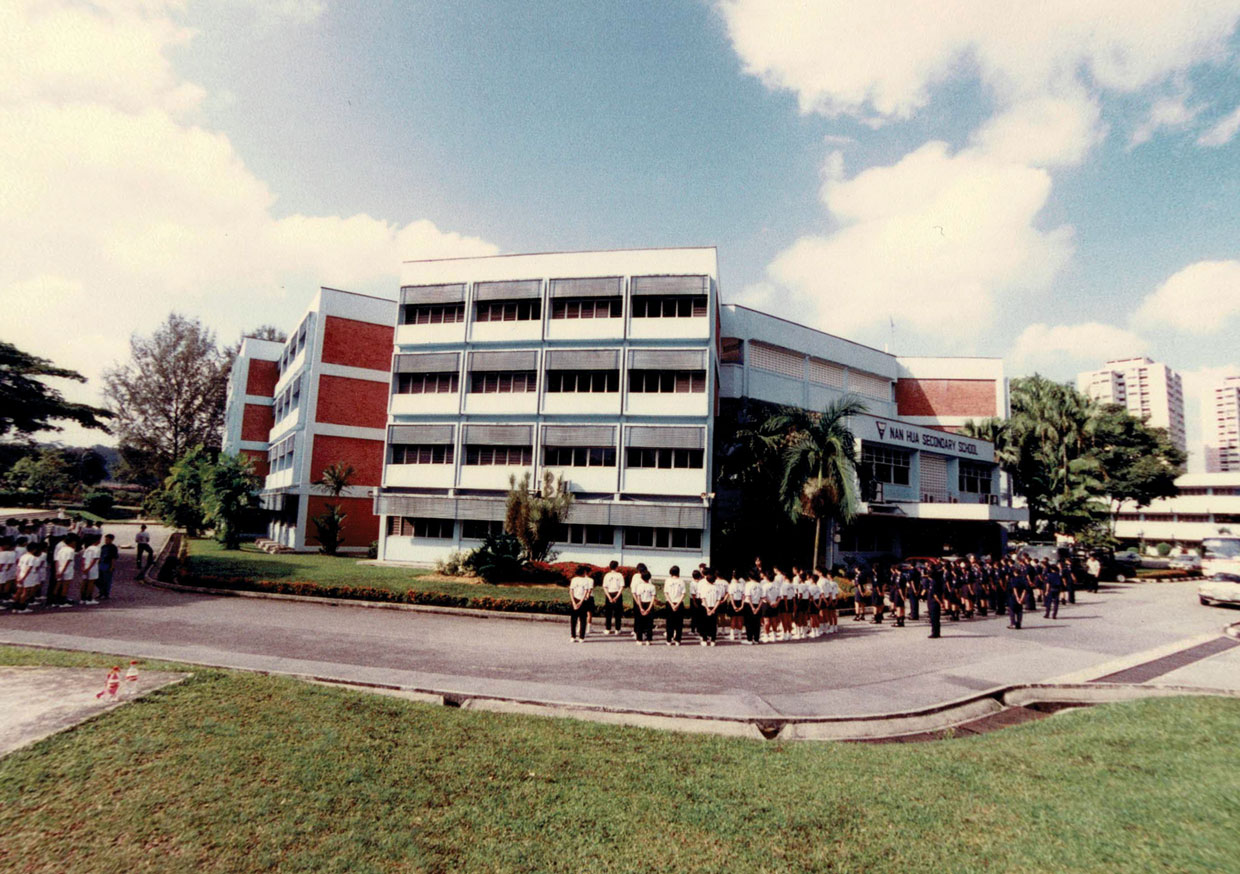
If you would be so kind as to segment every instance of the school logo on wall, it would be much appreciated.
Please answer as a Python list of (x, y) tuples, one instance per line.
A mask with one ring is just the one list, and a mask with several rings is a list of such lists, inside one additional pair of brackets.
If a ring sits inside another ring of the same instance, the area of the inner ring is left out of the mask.
[(875, 424), (876, 424), (877, 431), (880, 439), (885, 439), (886, 423), (880, 420), (876, 420)]

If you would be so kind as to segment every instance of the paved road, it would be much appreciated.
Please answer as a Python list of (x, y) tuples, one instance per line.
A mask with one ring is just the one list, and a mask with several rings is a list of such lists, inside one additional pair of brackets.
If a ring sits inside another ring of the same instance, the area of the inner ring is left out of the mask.
[(1003, 617), (944, 624), (944, 638), (930, 642), (924, 623), (902, 629), (843, 621), (838, 636), (755, 647), (721, 644), (717, 647), (637, 647), (629, 637), (594, 636), (583, 645), (569, 645), (567, 624), (505, 620), (176, 593), (119, 582), (109, 605), (0, 616), (0, 642), (45, 645), (477, 695), (672, 713), (735, 717), (849, 716), (888, 713), (935, 705), (1010, 683), (1043, 681), (1067, 675), (1086, 680), (1138, 659), (1138, 654), (1217, 633), (1238, 614), (1196, 604), (1194, 583), (1113, 586), (1096, 595), (1084, 594), (1054, 622), (1029, 613), (1022, 632), (1006, 630)]

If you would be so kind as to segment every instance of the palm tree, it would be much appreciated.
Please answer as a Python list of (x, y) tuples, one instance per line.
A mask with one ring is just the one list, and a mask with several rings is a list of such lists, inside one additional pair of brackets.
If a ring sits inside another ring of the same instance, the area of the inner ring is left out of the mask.
[(822, 536), (823, 522), (848, 524), (855, 517), (857, 506), (856, 439), (848, 424), (848, 418), (867, 412), (866, 404), (854, 395), (847, 395), (818, 412), (792, 407), (782, 408), (762, 423), (759, 433), (769, 446), (778, 450), (782, 466), (779, 493), (783, 508), (791, 518), (808, 518), (815, 521), (813, 563), (817, 565)]
[[(342, 530), (347, 517), (338, 503), (325, 503), (324, 513), (311, 519), (316, 527), (322, 551), (328, 555), (335, 555), (343, 539)], [(352, 465), (342, 461), (338, 461), (325, 468), (318, 483), (337, 502), (345, 490), (349, 487), (356, 472)]]

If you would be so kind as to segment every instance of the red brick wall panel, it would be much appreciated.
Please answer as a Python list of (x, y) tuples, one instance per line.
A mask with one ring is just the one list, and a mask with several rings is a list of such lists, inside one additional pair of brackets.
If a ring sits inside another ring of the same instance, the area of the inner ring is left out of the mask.
[(244, 405), (241, 433), (241, 440), (246, 441), (267, 442), (270, 430), (273, 426), (273, 416), (274, 410), (272, 406), (253, 404)]
[(356, 472), (350, 485), (359, 486), (378, 486), (381, 481), (384, 446), (383, 441), (318, 434), (314, 436), (310, 473), (311, 481), (316, 482), (321, 478), (325, 468), (337, 462), (342, 461), (353, 466)]
[(369, 428), (382, 428), (386, 427), (389, 384), (324, 374), (320, 375), (315, 417), (318, 422)]
[(966, 416), (982, 418), (994, 416), (998, 405), (998, 386), (994, 380), (944, 379), (898, 379), (896, 385), (896, 397), (898, 416)]
[(256, 396), (273, 397), (276, 384), (279, 376), (277, 362), (250, 358), (247, 374), (246, 394)]
[(390, 372), (393, 352), (394, 327), (381, 325), (334, 316), (327, 316), (325, 320), (322, 361), (329, 363)]
[(240, 454), (251, 458), (255, 474), (261, 478), (267, 477), (269, 469), (268, 453), (259, 450), (241, 449)]
[(326, 512), (326, 503), (338, 503), (347, 517), (343, 523), (342, 532), (344, 536), (342, 547), (368, 547), (371, 542), (379, 539), (380, 518), (372, 513), (373, 504), (370, 498), (351, 498), (343, 497), (336, 501), (329, 497), (316, 495), (308, 497), (306, 541), (308, 545), (318, 545), (317, 529), (312, 520)]

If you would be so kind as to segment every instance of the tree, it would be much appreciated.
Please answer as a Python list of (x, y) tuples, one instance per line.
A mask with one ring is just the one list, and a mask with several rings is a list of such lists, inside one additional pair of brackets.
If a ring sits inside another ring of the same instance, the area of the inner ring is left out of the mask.
[[(219, 449), (224, 416), (228, 375), (228, 356), (216, 345), (215, 335), (198, 321), (172, 312), (150, 337), (131, 336), (131, 361), (105, 373), (105, 395), (116, 418), (116, 430), (127, 460), (141, 459), (149, 466), (148, 475), (161, 480), (192, 446)], [(143, 473), (130, 470), (131, 475)]]
[(216, 540), (222, 543), (225, 549), (239, 549), (242, 523), (246, 513), (257, 506), (257, 493), (260, 487), (260, 481), (249, 457), (239, 453), (234, 455), (221, 455), (214, 464), (203, 468), (203, 520), (213, 526)]
[(1150, 427), (1133, 416), (1122, 406), (1115, 404), (1099, 405), (1087, 428), (1091, 454), (1097, 460), (1099, 477), (1111, 504), (1111, 532), (1121, 503), (1130, 501), (1139, 507), (1147, 506), (1154, 499), (1172, 497), (1177, 494), (1175, 479), (1182, 471), (1187, 456), (1172, 443), (1165, 429)]
[(76, 481), (86, 486), (93, 486), (107, 478), (108, 472), (104, 457), (98, 452), (92, 448), (69, 447), (63, 450), (65, 458), (72, 468), (72, 475)]
[(103, 420), (111, 418), (113, 414), (105, 409), (67, 401), (59, 391), (45, 384), (42, 379), (48, 377), (66, 379), (81, 383), (86, 381), (85, 377), (75, 371), (57, 367), (49, 360), (23, 352), (10, 343), (0, 341), (0, 437), (13, 433), (22, 437), (40, 431), (63, 431), (56, 422), (70, 421), (90, 429), (110, 431)]
[[(348, 517), (339, 503), (327, 503), (322, 514), (311, 519), (316, 527), (322, 552), (328, 555), (336, 555), (339, 547), (343, 540), (343, 526)], [(337, 502), (349, 485), (355, 473), (353, 466), (340, 460), (325, 468), (318, 484)]]
[(848, 524), (855, 517), (857, 506), (857, 474), (856, 439), (848, 425), (849, 417), (866, 413), (867, 407), (859, 398), (849, 395), (831, 403), (820, 413), (796, 407), (784, 407), (761, 424), (760, 435), (768, 444), (779, 450), (781, 465), (779, 492), (783, 510), (793, 519), (800, 517), (812, 520), (814, 527), (812, 563), (819, 563), (823, 524)]
[(264, 324), (242, 336), (246, 337), (250, 337), (258, 339), (283, 343), (287, 341), (287, 334), (276, 326), (269, 324)]
[(550, 553), (554, 538), (566, 519), (574, 498), (562, 477), (555, 477), (545, 470), (541, 488), (531, 488), (531, 477), (529, 473), (523, 473), (519, 481), (515, 475), (510, 476), (510, 489), (507, 497), (504, 530), (519, 539), (526, 562), (544, 561)]
[(39, 505), (44, 505), (50, 497), (73, 489), (74, 483), (72, 469), (61, 450), (53, 448), (44, 448), (35, 454), (27, 456), (17, 461), (9, 472), (8, 479), (20, 489), (30, 492), (32, 500)]
[(148, 497), (147, 508), (173, 527), (184, 528), (189, 536), (196, 536), (205, 526), (204, 499), (204, 483), (210, 476), (215, 454), (199, 443), (171, 466), (169, 475), (165, 478), (163, 487)]

